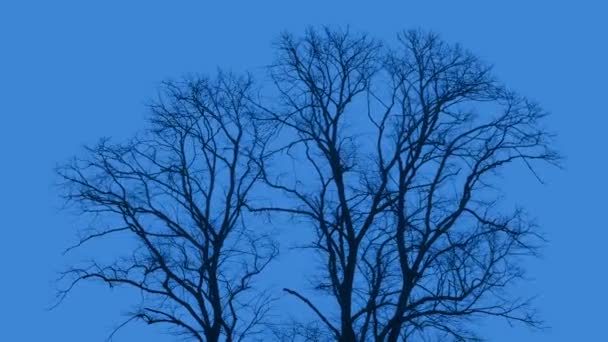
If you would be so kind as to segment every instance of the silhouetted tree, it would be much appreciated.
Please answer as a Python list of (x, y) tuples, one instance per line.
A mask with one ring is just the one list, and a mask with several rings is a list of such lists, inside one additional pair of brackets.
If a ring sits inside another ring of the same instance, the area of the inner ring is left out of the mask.
[[(534, 255), (544, 239), (523, 209), (510, 207), (502, 198), (498, 176), (512, 165), (527, 167), (535, 177), (537, 163), (558, 165), (559, 156), (551, 147), (552, 136), (541, 126), (545, 113), (538, 105), (504, 86), (492, 76), (491, 68), (460, 46), (448, 44), (432, 33), (410, 31), (399, 34), (394, 48), (362, 34), (345, 31), (310, 29), (302, 38), (284, 34), (277, 43), (277, 60), (269, 67), (274, 90), (259, 98), (250, 79), (221, 74), (215, 79), (197, 79), (180, 83), (167, 82), (159, 100), (151, 106), (150, 130), (126, 144), (112, 144), (106, 140), (87, 150), (87, 155), (58, 170), (66, 185), (66, 198), (94, 224), (76, 245), (120, 234), (132, 238), (134, 245), (112, 263), (94, 262), (65, 272), (66, 288), (59, 294), (64, 297), (79, 281), (91, 279), (141, 290), (142, 304), (129, 318), (170, 325), (175, 332), (198, 341), (241, 340), (256, 335), (286, 341), (369, 341), (446, 340), (469, 341), (479, 339), (467, 322), (484, 317), (499, 317), (533, 326), (541, 324), (527, 298), (513, 297), (508, 290), (524, 274), (520, 266), (522, 256)], [(284, 292), (300, 301), (316, 318), (308, 322), (266, 322), (272, 297), (263, 290), (253, 289), (253, 281), (276, 255), (278, 249), (263, 229), (257, 229), (251, 212), (266, 213), (272, 219), (283, 213), (302, 220), (311, 228), (311, 239), (301, 243), (319, 256), (320, 272), (309, 277), (314, 287), (323, 297), (306, 294), (300, 289), (284, 288)]]
[[(328, 309), (317, 296), (308, 297), (293, 289), (284, 289), (312, 310), (331, 338), (340, 341), (405, 341), (413, 338), (468, 341), (477, 338), (464, 323), (479, 316), (497, 316), (535, 326), (540, 323), (525, 298), (512, 298), (506, 290), (523, 273), (518, 264), (521, 255), (534, 254), (540, 238), (534, 225), (521, 209), (510, 210), (500, 199), (495, 176), (507, 166), (516, 163), (529, 168), (535, 176), (533, 162), (556, 163), (559, 157), (550, 147), (551, 136), (544, 131), (540, 121), (546, 114), (539, 106), (505, 87), (492, 76), (491, 69), (472, 54), (456, 45), (447, 44), (434, 34), (415, 31), (401, 33), (395, 48), (389, 48), (363, 34), (326, 29), (321, 31), (309, 30), (302, 38), (284, 34), (277, 44), (278, 58), (271, 68), (272, 79), (278, 90), (277, 102), (262, 105), (265, 120), (275, 123), (282, 130), (275, 142), (273, 165), (294, 165), (292, 170), (269, 168), (269, 162), (261, 162), (266, 185), (290, 200), (273, 201), (253, 209), (273, 213), (282, 212), (306, 219), (314, 229), (315, 239), (306, 245), (321, 256), (323, 274), (314, 280), (314, 288), (333, 298), (334, 308)], [(310, 338), (296, 328), (290, 333), (312, 341), (321, 337)]]
[[(256, 229), (245, 211), (245, 206), (261, 175), (258, 165), (267, 137), (254, 118), (255, 109), (249, 100), (254, 90), (250, 79), (220, 73), (216, 79), (198, 78), (181, 82), (166, 82), (158, 101), (151, 105), (150, 128), (142, 135), (125, 144), (114, 144), (107, 140), (87, 149), (86, 156), (60, 168), (59, 173), (65, 182), (67, 201), (93, 222), (76, 247), (80, 247), (90, 241), (110, 237), (109, 242), (134, 241), (124, 254), (109, 263), (97, 261), (66, 271), (63, 279), (69, 282), (60, 294), (64, 296), (81, 280), (97, 280), (111, 285), (134, 288), (142, 292), (142, 303), (127, 320), (139, 319), (149, 324), (168, 324), (176, 334), (198, 341), (234, 341), (260, 333), (271, 299), (267, 293), (253, 290), (253, 280), (276, 255), (277, 250), (272, 240)], [(110, 238), (119, 234), (118, 240)]]

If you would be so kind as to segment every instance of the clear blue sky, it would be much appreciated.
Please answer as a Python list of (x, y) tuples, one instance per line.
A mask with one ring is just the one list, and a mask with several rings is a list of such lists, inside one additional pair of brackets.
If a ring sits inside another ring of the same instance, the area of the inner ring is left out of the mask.
[[(189, 73), (214, 71), (217, 66), (240, 70), (258, 68), (271, 61), (270, 43), (282, 29), (301, 33), (306, 25), (347, 24), (381, 38), (391, 38), (400, 29), (418, 27), (434, 30), (450, 41), (459, 42), (495, 65), (496, 73), (512, 87), (539, 101), (552, 115), (547, 124), (559, 134), (559, 148), (567, 158), (564, 171), (545, 170), (546, 186), (538, 185), (531, 176), (506, 175), (507, 193), (535, 214), (551, 241), (542, 258), (527, 265), (533, 282), (519, 290), (539, 294), (538, 307), (552, 329), (543, 333), (534, 333), (525, 328), (509, 328), (498, 324), (482, 328), (491, 341), (608, 341), (605, 310), (608, 305), (607, 246), (608, 142), (608, 85), (608, 2), (598, 0), (560, 1), (424, 1), (425, 5), (410, 5), (416, 1), (216, 1), (214, 5), (201, 5), (209, 1), (60, 1), (1, 0), (0, 11), (0, 341), (103, 341), (117, 322), (132, 294), (89, 285), (78, 288), (62, 306), (51, 312), (44, 310), (53, 300), (53, 278), (70, 261), (60, 253), (76, 237), (73, 222), (58, 209), (52, 168), (101, 136), (125, 137), (142, 127), (145, 102), (153, 96), (160, 80)], [(123, 330), (114, 341), (170, 341), (174, 339), (135, 324)]]

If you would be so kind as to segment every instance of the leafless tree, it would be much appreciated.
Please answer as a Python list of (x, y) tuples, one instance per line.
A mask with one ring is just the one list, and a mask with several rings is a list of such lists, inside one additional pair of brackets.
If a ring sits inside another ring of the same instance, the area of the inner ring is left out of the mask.
[(523, 274), (519, 264), (521, 256), (534, 254), (542, 239), (533, 223), (521, 209), (512, 209), (501, 200), (497, 177), (511, 165), (527, 166), (535, 177), (535, 163), (556, 164), (560, 158), (550, 147), (552, 136), (541, 126), (545, 113), (538, 105), (508, 89), (495, 79), (490, 68), (471, 53), (456, 45), (447, 44), (431, 32), (411, 31), (399, 34), (395, 47), (391, 48), (363, 34), (327, 29), (319, 31), (310, 29), (302, 38), (286, 34), (277, 42), (278, 56), (270, 71), (279, 97), (272, 105), (260, 104), (265, 120), (275, 123), (282, 130), (275, 142), (273, 165), (296, 165), (292, 170), (271, 168), (268, 161), (261, 162), (265, 183), (280, 201), (271, 201), (253, 210), (289, 214), (305, 219), (314, 230), (315, 239), (306, 245), (321, 257), (323, 274), (314, 280), (314, 288), (333, 298), (334, 309), (323, 308), (323, 298), (306, 296), (300, 291), (285, 289), (313, 313), (333, 339), (340, 341), (404, 341), (412, 339), (469, 341), (477, 338), (465, 321), (485, 316), (497, 316), (535, 326), (540, 324), (526, 298), (513, 298), (507, 290)]
[(78, 283), (85, 280), (97, 280), (109, 285), (134, 288), (142, 292), (142, 303), (127, 320), (140, 320), (146, 323), (168, 325), (173, 332), (188, 339), (199, 341), (242, 340), (261, 332), (272, 299), (268, 294), (254, 289), (254, 280), (277, 253), (276, 245), (262, 230), (257, 230), (245, 209), (251, 194), (261, 178), (259, 160), (268, 136), (254, 119), (255, 109), (249, 100), (255, 92), (250, 78), (221, 73), (213, 79), (199, 77), (179, 82), (166, 82), (159, 99), (151, 105), (150, 129), (128, 143), (116, 144), (104, 139), (95, 147), (86, 148), (86, 156), (58, 169), (66, 190), (66, 199), (92, 223), (74, 248), (102, 239), (124, 245), (125, 241), (133, 242), (111, 263), (96, 262), (71, 269), (64, 274), (65, 287), (60, 294), (64, 296)]
[[(276, 90), (260, 98), (250, 79), (221, 74), (215, 79), (199, 78), (182, 82), (167, 82), (158, 101), (151, 106), (150, 130), (123, 145), (104, 140), (87, 150), (86, 156), (58, 169), (66, 190), (66, 198), (91, 224), (73, 250), (97, 239), (131, 244), (112, 263), (97, 261), (65, 271), (61, 299), (82, 280), (97, 280), (109, 285), (135, 288), (142, 293), (142, 303), (128, 319), (170, 326), (175, 333), (196, 341), (243, 340), (259, 336), (287, 341), (373, 341), (442, 340), (471, 341), (479, 338), (468, 322), (485, 317), (496, 317), (533, 326), (541, 325), (528, 298), (514, 297), (509, 290), (523, 275), (521, 258), (536, 254), (544, 239), (524, 210), (507, 204), (500, 190), (500, 175), (518, 166), (529, 169), (535, 178), (538, 164), (558, 165), (559, 155), (551, 148), (552, 136), (543, 127), (544, 111), (538, 105), (504, 86), (493, 76), (491, 68), (461, 46), (444, 43), (437, 35), (420, 31), (402, 32), (393, 47), (362, 34), (330, 29), (310, 30), (302, 38), (284, 34), (277, 43), (277, 60), (269, 69)], [(272, 296), (254, 287), (254, 280), (277, 254), (277, 247), (264, 229), (259, 229), (252, 211), (273, 216), (283, 213), (302, 220), (311, 228), (311, 239), (301, 244), (319, 256), (321, 272), (310, 277), (314, 290), (326, 297), (306, 294), (302, 289), (284, 288), (284, 292), (300, 301), (316, 318), (310, 322), (266, 324)]]

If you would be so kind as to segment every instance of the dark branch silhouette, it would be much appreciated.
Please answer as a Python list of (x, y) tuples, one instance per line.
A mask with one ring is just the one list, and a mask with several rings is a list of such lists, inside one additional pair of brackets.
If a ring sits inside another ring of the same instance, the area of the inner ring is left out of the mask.
[(551, 135), (542, 129), (541, 119), (546, 115), (539, 106), (509, 90), (493, 78), (490, 68), (459, 46), (446, 44), (434, 34), (412, 31), (399, 34), (397, 48), (390, 49), (365, 35), (326, 29), (321, 31), (309, 30), (301, 39), (285, 34), (277, 44), (278, 58), (270, 70), (280, 98), (271, 106), (263, 106), (265, 119), (282, 128), (282, 145), (275, 148), (275, 160), (294, 160), (290, 176), (263, 166), (265, 185), (292, 200), (255, 208), (259, 211), (286, 213), (305, 218), (314, 229), (317, 238), (307, 245), (322, 256), (324, 274), (314, 287), (334, 299), (336, 311), (325, 312), (315, 305), (315, 298), (308, 298), (291, 289), (285, 291), (304, 302), (337, 341), (404, 341), (412, 337), (469, 340), (476, 338), (462, 323), (478, 316), (497, 316), (535, 326), (541, 324), (528, 307), (528, 300), (509, 297), (505, 289), (524, 274), (518, 265), (519, 256), (533, 254), (541, 238), (532, 223), (521, 209), (511, 211), (500, 203), (495, 181), (497, 173), (518, 162), (533, 170), (533, 162), (555, 163), (560, 159), (550, 147)]
[[(392, 47), (359, 33), (328, 29), (308, 31), (300, 38), (285, 33), (276, 43), (277, 57), (269, 69), (273, 88), (260, 97), (250, 79), (221, 74), (215, 79), (197, 79), (180, 83), (166, 82), (163, 95), (151, 107), (150, 130), (126, 144), (113, 144), (106, 140), (87, 150), (87, 156), (58, 170), (66, 183), (66, 198), (94, 224), (73, 248), (79, 248), (94, 240), (118, 238), (131, 243), (113, 263), (94, 262), (65, 272), (62, 298), (81, 280), (98, 280), (112, 286), (127, 286), (143, 292), (141, 306), (127, 319), (167, 325), (177, 334), (196, 341), (226, 341), (276, 338), (281, 341), (472, 341), (480, 339), (468, 322), (486, 317), (496, 317), (534, 327), (542, 326), (529, 299), (514, 297), (509, 290), (523, 277), (522, 258), (535, 255), (544, 241), (532, 219), (522, 209), (503, 202), (499, 176), (520, 166), (539, 179), (537, 165), (559, 165), (559, 155), (551, 148), (552, 136), (543, 127), (544, 111), (540, 106), (506, 87), (493, 76), (491, 68), (461, 46), (444, 43), (436, 34), (419, 31), (402, 32)], [(269, 320), (270, 304), (275, 295), (254, 287), (254, 281), (277, 254), (277, 248), (267, 232), (256, 224), (254, 213), (262, 213), (273, 219), (282, 214), (302, 220), (312, 236), (301, 244), (320, 258), (320, 272), (309, 277), (317, 296), (294, 287), (282, 289), (315, 318), (308, 321)]]
[(126, 144), (113, 144), (104, 139), (95, 147), (87, 148), (87, 156), (59, 169), (59, 173), (65, 182), (67, 200), (93, 221), (94, 226), (73, 248), (80, 247), (90, 241), (120, 235), (120, 239), (132, 239), (133, 245), (113, 263), (96, 262), (67, 270), (63, 280), (70, 282), (60, 295), (65, 296), (79, 281), (98, 280), (112, 286), (124, 286), (138, 289), (142, 294), (142, 302), (130, 319), (138, 319), (150, 324), (168, 324), (177, 334), (199, 341), (235, 341), (260, 333), (272, 298), (268, 294), (253, 289), (253, 281), (275, 256), (278, 251), (272, 240), (261, 231), (256, 231), (245, 210), (251, 193), (260, 179), (261, 171), (257, 166), (267, 138), (254, 118), (254, 109), (249, 100), (253, 91), (251, 79), (222, 74), (215, 79), (199, 78), (178, 83), (168, 82), (164, 84), (164, 92), (151, 107), (150, 130)]

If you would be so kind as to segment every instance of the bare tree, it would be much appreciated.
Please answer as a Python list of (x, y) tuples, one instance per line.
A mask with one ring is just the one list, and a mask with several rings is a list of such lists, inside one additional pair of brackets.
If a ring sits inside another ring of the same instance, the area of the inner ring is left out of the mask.
[(290, 199), (255, 207), (257, 211), (282, 212), (306, 219), (314, 229), (315, 239), (306, 245), (321, 256), (323, 273), (314, 283), (314, 288), (334, 299), (335, 309), (320, 306), (321, 298), (307, 296), (293, 289), (284, 289), (312, 311), (336, 341), (404, 341), (412, 338), (468, 341), (478, 338), (463, 323), (481, 316), (497, 316), (535, 326), (540, 323), (526, 300), (509, 296), (508, 287), (524, 274), (519, 266), (520, 256), (534, 254), (541, 239), (534, 224), (521, 209), (512, 210), (502, 202), (496, 176), (512, 164), (527, 166), (535, 176), (534, 162), (556, 164), (560, 157), (550, 148), (551, 135), (544, 131), (541, 120), (546, 114), (538, 105), (506, 88), (492, 76), (491, 69), (472, 54), (456, 45), (447, 44), (434, 34), (415, 31), (401, 33), (395, 48), (391, 49), (363, 34), (327, 29), (321, 31), (309, 30), (301, 39), (287, 34), (279, 39), (277, 60), (270, 72), (278, 91), (278, 101), (271, 106), (261, 104), (267, 119), (283, 129), (276, 141), (285, 143), (275, 148), (274, 161), (290, 161), (297, 166), (287, 172), (268, 167), (268, 162), (261, 162), (265, 185)]
[[(544, 240), (524, 209), (509, 206), (502, 198), (499, 176), (517, 166), (527, 168), (536, 177), (538, 163), (557, 165), (560, 157), (551, 147), (552, 137), (541, 125), (546, 113), (538, 105), (504, 86), (493, 76), (491, 68), (460, 46), (448, 44), (432, 33), (417, 31), (402, 32), (393, 48), (364, 34), (326, 29), (309, 31), (301, 38), (286, 34), (277, 41), (277, 60), (269, 69), (276, 91), (262, 100), (255, 93), (251, 79), (221, 74), (216, 78), (166, 83), (160, 99), (151, 106), (150, 130), (126, 144), (113, 144), (106, 140), (87, 150), (87, 156), (59, 169), (67, 190), (66, 197), (92, 224), (73, 249), (95, 240), (129, 237), (133, 245), (111, 263), (97, 261), (65, 271), (66, 288), (60, 292), (62, 299), (79, 281), (92, 280), (141, 290), (142, 303), (128, 319), (170, 326), (175, 333), (196, 341), (243, 340), (258, 335), (283, 341), (369, 341), (446, 340), (467, 341), (479, 339), (468, 322), (484, 317), (498, 317), (532, 326), (541, 325), (528, 298), (514, 297), (508, 290), (524, 275), (520, 259), (535, 254)], [(272, 297), (252, 283), (277, 254), (277, 248), (264, 229), (257, 229), (252, 212), (265, 212), (272, 218), (281, 213), (303, 220), (311, 228), (311, 239), (301, 244), (319, 256), (321, 272), (310, 277), (314, 290), (331, 299), (307, 294), (300, 289), (284, 288), (284, 292), (300, 301), (315, 317), (314, 321), (266, 324)]]
[(113, 144), (106, 140), (87, 150), (87, 156), (58, 169), (65, 183), (67, 200), (93, 222), (74, 249), (94, 240), (106, 239), (110, 242), (132, 241), (134, 246), (110, 263), (95, 262), (65, 271), (63, 279), (68, 282), (60, 294), (64, 296), (78, 283), (84, 280), (97, 280), (109, 285), (134, 288), (142, 292), (142, 303), (127, 320), (141, 320), (147, 324), (166, 324), (178, 335), (197, 341), (239, 340), (260, 333), (271, 302), (269, 294), (253, 290), (253, 280), (278, 253), (275, 244), (247, 218), (246, 205), (261, 176), (258, 161), (268, 137), (254, 119), (255, 108), (249, 102), (254, 90), (252, 80), (220, 73), (216, 79), (198, 78), (181, 82), (166, 82), (159, 100), (151, 105), (150, 130), (126, 144)]

